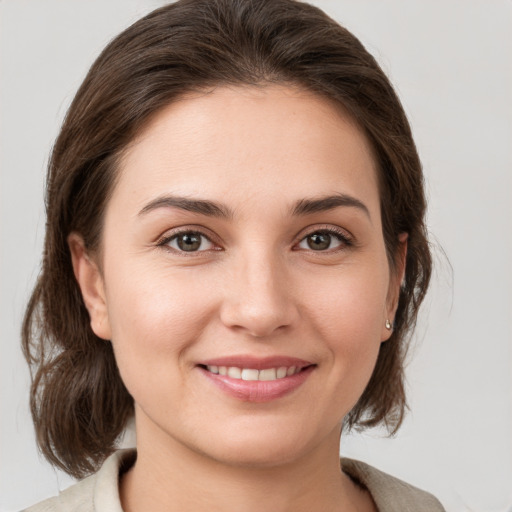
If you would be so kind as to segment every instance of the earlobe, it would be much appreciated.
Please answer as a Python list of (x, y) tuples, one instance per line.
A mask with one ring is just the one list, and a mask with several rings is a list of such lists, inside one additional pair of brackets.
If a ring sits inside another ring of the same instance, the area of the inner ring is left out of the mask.
[(71, 233), (67, 240), (71, 255), (74, 274), (79, 285), (84, 302), (89, 314), (91, 327), (94, 333), (99, 337), (106, 340), (111, 340), (111, 333), (103, 278), (97, 264), (93, 260), (88, 254), (81, 236), (76, 233)]

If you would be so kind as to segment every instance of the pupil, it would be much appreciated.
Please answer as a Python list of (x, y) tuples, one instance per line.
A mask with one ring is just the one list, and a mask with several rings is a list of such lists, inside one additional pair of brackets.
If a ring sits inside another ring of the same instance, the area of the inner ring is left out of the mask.
[(308, 237), (308, 245), (311, 249), (316, 250), (323, 250), (329, 248), (331, 240), (331, 235), (324, 233), (314, 233)]
[(186, 251), (194, 251), (200, 248), (201, 242), (201, 236), (194, 234), (185, 234), (178, 237), (177, 243), (181, 250)]

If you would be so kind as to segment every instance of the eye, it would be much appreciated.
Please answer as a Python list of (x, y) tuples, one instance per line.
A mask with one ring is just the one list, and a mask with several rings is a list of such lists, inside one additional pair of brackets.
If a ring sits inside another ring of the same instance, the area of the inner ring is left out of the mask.
[(338, 247), (351, 245), (351, 241), (345, 234), (333, 229), (323, 229), (311, 233), (302, 239), (298, 245), (299, 249), (303, 249), (317, 251), (325, 251), (340, 248)]
[(185, 231), (176, 234), (162, 241), (160, 245), (164, 245), (180, 252), (199, 252), (213, 249), (214, 245), (211, 240), (201, 233), (193, 231)]

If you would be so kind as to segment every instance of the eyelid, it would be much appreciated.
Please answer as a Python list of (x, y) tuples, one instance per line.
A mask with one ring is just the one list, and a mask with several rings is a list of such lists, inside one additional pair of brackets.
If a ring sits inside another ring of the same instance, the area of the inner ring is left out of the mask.
[[(192, 256), (207, 252), (223, 250), (220, 242), (219, 237), (203, 226), (197, 225), (186, 225), (177, 227), (166, 231), (155, 240), (154, 245), (163, 248), (180, 255)], [(330, 234), (340, 239), (343, 244), (341, 250), (345, 248), (357, 245), (355, 237), (347, 230), (338, 226), (330, 224), (317, 224), (305, 228), (301, 231), (293, 245), (293, 250), (299, 250), (297, 247), (300, 242), (310, 235), (318, 232), (322, 232)], [(185, 251), (177, 251), (167, 246), (170, 240), (179, 235), (186, 233), (192, 233), (203, 236), (217, 247), (216, 248), (199, 251), (192, 251), (188, 253)], [(317, 253), (326, 252), (335, 252), (341, 249), (337, 248), (333, 250), (319, 251)]]
[[(216, 236), (209, 230), (203, 226), (193, 225), (187, 225), (174, 228), (166, 231), (155, 240), (154, 245), (165, 249), (176, 254), (191, 256), (201, 254), (206, 252), (222, 250), (217, 236)], [(208, 249), (199, 251), (192, 251), (188, 252), (184, 251), (178, 251), (172, 248), (167, 245), (171, 240), (180, 235), (188, 233), (195, 234), (204, 237), (216, 247), (212, 249)]]
[[(327, 224), (317, 225), (309, 226), (300, 233), (294, 247), (295, 251), (299, 243), (303, 241), (306, 237), (319, 232), (332, 235), (338, 238), (344, 246), (341, 249), (357, 245), (356, 244), (355, 237), (347, 230), (338, 226)], [(340, 250), (340, 248), (336, 248), (333, 250), (317, 251), (315, 252), (322, 253), (335, 252), (336, 250)]]

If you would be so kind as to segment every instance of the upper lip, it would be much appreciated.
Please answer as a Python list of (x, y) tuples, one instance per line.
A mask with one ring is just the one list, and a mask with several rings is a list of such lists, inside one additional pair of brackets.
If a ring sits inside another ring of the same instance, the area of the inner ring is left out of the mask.
[(282, 356), (258, 357), (247, 355), (231, 355), (233, 356), (221, 357), (202, 361), (197, 364), (201, 366), (217, 366), (234, 367), (261, 370), (270, 368), (289, 367), (303, 368), (312, 365), (315, 363), (294, 357)]

